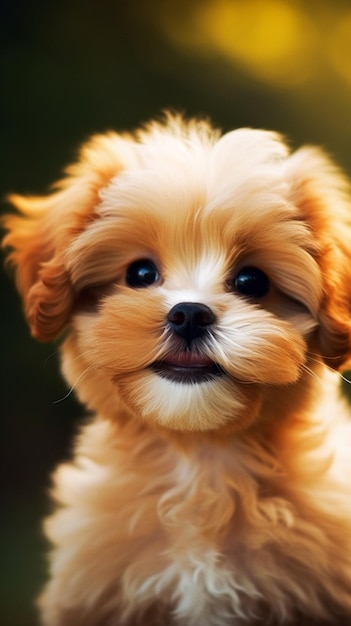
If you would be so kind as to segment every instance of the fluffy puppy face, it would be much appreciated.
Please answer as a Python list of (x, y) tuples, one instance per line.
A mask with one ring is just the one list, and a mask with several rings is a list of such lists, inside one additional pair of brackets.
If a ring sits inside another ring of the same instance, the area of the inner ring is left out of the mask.
[(295, 384), (315, 361), (322, 358), (338, 368), (350, 353), (350, 298), (347, 280), (347, 223), (344, 179), (319, 152), (306, 148), (291, 156), (278, 135), (261, 131), (238, 130), (221, 137), (205, 123), (185, 123), (175, 117), (162, 126), (154, 123), (134, 137), (111, 135), (95, 138), (82, 153), (81, 162), (71, 169), (57, 192), (44, 200), (13, 198), (25, 217), (8, 217), (5, 244), (13, 247), (12, 260), (18, 267), (18, 284), (34, 336), (49, 341), (68, 325), (70, 333), (63, 346), (65, 375), (87, 403), (97, 410), (108, 404), (110, 414), (120, 400), (143, 420), (174, 430), (212, 430), (230, 426), (235, 429), (245, 428), (258, 417), (266, 389)]

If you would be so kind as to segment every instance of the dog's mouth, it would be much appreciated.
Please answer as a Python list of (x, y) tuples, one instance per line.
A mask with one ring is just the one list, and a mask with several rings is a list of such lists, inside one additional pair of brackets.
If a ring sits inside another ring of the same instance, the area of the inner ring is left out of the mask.
[(164, 360), (159, 360), (153, 363), (150, 368), (161, 377), (178, 383), (195, 384), (208, 382), (217, 377), (224, 375), (224, 370), (216, 363), (209, 358), (205, 356), (191, 352), (170, 353)]

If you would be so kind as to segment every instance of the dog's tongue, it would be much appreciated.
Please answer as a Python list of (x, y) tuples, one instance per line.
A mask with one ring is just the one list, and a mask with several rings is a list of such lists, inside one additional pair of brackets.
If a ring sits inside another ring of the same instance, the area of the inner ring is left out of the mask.
[(164, 359), (164, 363), (169, 365), (181, 367), (208, 367), (213, 365), (213, 362), (208, 358), (204, 356), (190, 352), (180, 352), (182, 353), (174, 352), (176, 353), (171, 353)]

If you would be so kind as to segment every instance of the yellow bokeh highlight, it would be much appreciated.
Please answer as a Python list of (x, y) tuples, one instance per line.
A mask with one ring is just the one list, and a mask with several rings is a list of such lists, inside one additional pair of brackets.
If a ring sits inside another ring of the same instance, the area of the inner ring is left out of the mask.
[(312, 53), (316, 38), (313, 24), (304, 14), (291, 4), (277, 0), (267, 0), (263, 2), (258, 0), (250, 0), (246, 2), (225, 0), (214, 0), (204, 6), (204, 10), (198, 14), (199, 25), (207, 44), (215, 50), (230, 59), (241, 63), (253, 73), (266, 80), (291, 83), (304, 80), (309, 70), (309, 62), (313, 57)]
[(234, 71), (240, 70), (246, 75), (277, 88), (296, 89), (300, 86), (306, 94), (316, 89), (320, 92), (344, 86), (351, 87), (351, 6), (324, 0), (312, 5), (301, 0), (206, 0), (190, 1), (161, 0), (158, 11), (152, 15), (153, 21), (172, 45), (186, 53), (232, 65)]
[(206, 56), (216, 56), (242, 67), (247, 72), (263, 81), (283, 85), (292, 85), (305, 82), (313, 72), (318, 72), (318, 66), (316, 50), (318, 46), (318, 31), (315, 23), (302, 8), (300, 4), (285, 0), (206, 0), (202, 3), (189, 4), (182, 16), (171, 17), (172, 3), (165, 0), (163, 17), (158, 16), (169, 39), (179, 47)]

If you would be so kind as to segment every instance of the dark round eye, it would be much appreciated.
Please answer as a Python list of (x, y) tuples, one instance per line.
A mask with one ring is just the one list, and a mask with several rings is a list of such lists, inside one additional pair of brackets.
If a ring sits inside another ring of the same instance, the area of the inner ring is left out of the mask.
[(145, 288), (154, 284), (159, 280), (160, 276), (159, 272), (154, 262), (148, 259), (142, 259), (134, 262), (128, 267), (126, 274), (126, 282), (128, 286), (135, 288)]
[(255, 267), (248, 266), (241, 269), (235, 277), (232, 284), (235, 291), (244, 296), (255, 299), (264, 297), (269, 292), (270, 284), (268, 277), (263, 271)]

